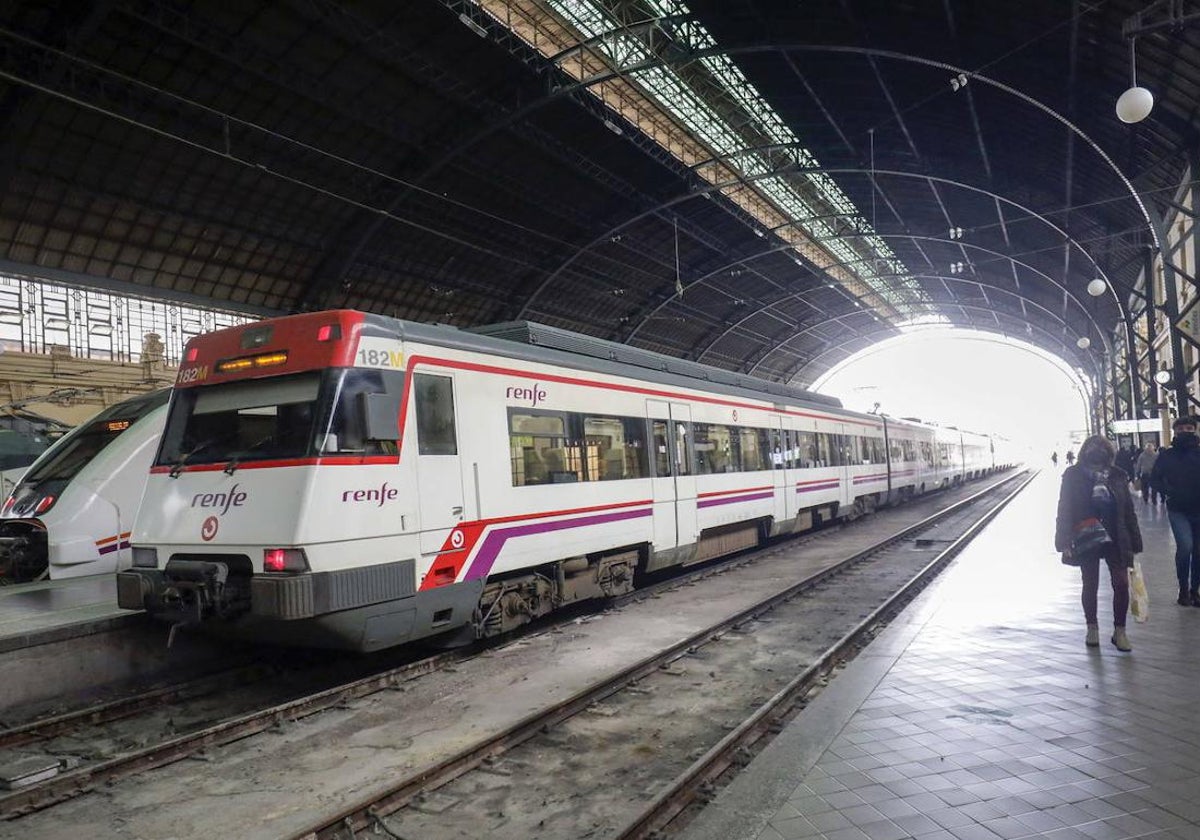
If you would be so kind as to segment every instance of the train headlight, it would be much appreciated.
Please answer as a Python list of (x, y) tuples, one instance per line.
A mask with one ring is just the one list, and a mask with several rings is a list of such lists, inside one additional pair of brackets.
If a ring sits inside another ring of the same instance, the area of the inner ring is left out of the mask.
[(264, 557), (263, 566), (264, 572), (303, 572), (309, 569), (304, 550), (295, 548), (275, 548), (273, 549), (264, 549)]
[(157, 549), (144, 547), (132, 547), (132, 566), (139, 568), (157, 568), (158, 564)]

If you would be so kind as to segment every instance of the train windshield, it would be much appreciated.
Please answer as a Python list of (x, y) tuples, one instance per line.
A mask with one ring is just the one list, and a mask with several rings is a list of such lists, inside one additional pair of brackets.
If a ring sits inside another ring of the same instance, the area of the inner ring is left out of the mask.
[(331, 369), (322, 371), (218, 384), (178, 390), (155, 464), (177, 466), (304, 458), (324, 454), (373, 454), (386, 450), (386, 444), (364, 441), (360, 394), (383, 392), (384, 386), (382, 371), (357, 369)]
[(167, 402), (170, 392), (166, 389), (119, 403), (104, 410), (90, 421), (66, 435), (37, 460), (21, 481), (22, 485), (54, 481), (68, 481), (126, 430), (149, 413)]

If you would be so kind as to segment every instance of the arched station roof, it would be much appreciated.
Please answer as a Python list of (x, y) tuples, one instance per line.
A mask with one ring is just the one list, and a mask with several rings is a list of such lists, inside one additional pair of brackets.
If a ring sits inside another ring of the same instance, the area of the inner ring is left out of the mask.
[[(59, 278), (263, 313), (344, 306), (466, 326), (522, 317), (774, 379), (806, 384), (842, 358), (910, 325), (943, 323), (1015, 335), (1097, 375), (1114, 326), (1125, 315), (1130, 287), (1199, 145), (1200, 30), (1164, 26), (1136, 40), (1138, 79), (1157, 95), (1152, 116), (1132, 127), (1117, 120), (1112, 103), (1129, 82), (1130, 43), (1122, 28), (1138, 12), (1151, 22), (1178, 4), (1126, 2), (868, 2), (864, 0), (474, 0), (215, 2), (41, 0), (0, 8), (0, 272)], [(1106, 277), (1113, 292), (1093, 299), (1084, 287)]]

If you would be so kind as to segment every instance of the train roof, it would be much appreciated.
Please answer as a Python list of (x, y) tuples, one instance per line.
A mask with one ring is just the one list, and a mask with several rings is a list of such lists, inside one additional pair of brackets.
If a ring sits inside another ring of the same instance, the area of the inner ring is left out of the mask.
[(493, 353), (508, 357), (562, 365), (573, 368), (615, 375), (635, 376), (643, 380), (682, 387), (699, 388), (722, 394), (775, 402), (786, 401), (790, 405), (832, 409), (857, 417), (868, 416), (844, 408), (836, 398), (671, 356), (528, 321), (506, 322), (469, 328), (426, 324), (367, 316), (368, 325), (378, 318), (398, 326), (403, 338), (456, 348)]

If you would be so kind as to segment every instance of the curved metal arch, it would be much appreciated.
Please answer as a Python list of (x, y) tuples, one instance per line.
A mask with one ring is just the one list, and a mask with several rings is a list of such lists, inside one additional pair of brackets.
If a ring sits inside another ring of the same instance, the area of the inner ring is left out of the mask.
[[(1010, 264), (1024, 268), (1043, 278), (1052, 285), (1060, 289), (1082, 312), (1105, 344), (1106, 350), (1111, 350), (1106, 333), (1102, 330), (1089, 310), (1061, 283), (1048, 274), (1026, 263), (1015, 258), (982, 246), (960, 240), (950, 240), (937, 237), (931, 237), (908, 234), (874, 234), (883, 238), (898, 238), (934, 242), (972, 248), (1009, 261)], [(730, 326), (707, 345), (695, 358), (698, 362), (718, 342), (739, 327), (743, 323), (763, 311), (786, 301), (799, 299), (813, 288), (773, 301), (752, 313), (748, 313), (736, 323)], [(788, 249), (792, 246), (781, 246), (746, 258), (751, 259)], [(994, 288), (1007, 292), (1040, 307), (1034, 300), (996, 285)], [(647, 318), (651, 318), (665, 306), (666, 302), (657, 307)], [(940, 277), (939, 275), (913, 274), (908, 276)], [(727, 265), (717, 271), (729, 270)], [(949, 304), (957, 308), (961, 304)], [(950, 279), (965, 279), (951, 276)], [(739, 265), (741, 261), (729, 265)], [(631, 335), (636, 334), (636, 328)], [(714, 275), (710, 272), (709, 277)], [(844, 290), (847, 295), (851, 294)]]
[[(964, 284), (969, 284), (1010, 294), (1043, 313), (1050, 320), (1058, 324), (1065, 330), (1076, 335), (1081, 335), (1067, 321), (1048, 308), (1030, 299), (1004, 288), (959, 276), (932, 274), (912, 275), (922, 279), (933, 279)], [(780, 348), (785, 346), (787, 342), (804, 333), (795, 333), (787, 339), (765, 350), (750, 369), (743, 368), (743, 372), (750, 376), (763, 364), (770, 355)], [(1018, 316), (1013, 314), (966, 303), (953, 304), (954, 308), (982, 312), (1020, 320)], [(712, 347), (733, 330), (732, 326), (705, 348), (705, 351), (696, 357), (696, 361), (701, 361), (703, 357)], [(1039, 327), (1045, 334), (1052, 335), (1049, 330)], [(853, 314), (862, 314), (863, 310), (856, 310)], [(891, 330), (899, 329), (891, 324)], [(817, 324), (811, 328), (821, 326)]]
[[(751, 367), (742, 371), (747, 375), (753, 376), (758, 369), (772, 354), (787, 348), (788, 343), (831, 323), (839, 322), (851, 316), (864, 314), (864, 310), (856, 310), (831, 319), (817, 323), (791, 335), (767, 349)], [(994, 316), (998, 314), (1018, 320), (1018, 316), (1002, 313), (997, 313), (996, 310), (971, 304), (955, 304), (956, 308), (987, 313)], [(1038, 307), (1047, 313), (1067, 331), (1077, 336), (1080, 334), (1063, 320), (1055, 316), (1043, 307)], [(1052, 335), (1048, 329), (1026, 322), (1032, 328), (1037, 328), (1048, 335)], [(1065, 347), (1065, 343), (1058, 339), (1058, 343)], [(898, 329), (893, 326), (893, 330)]]
[[(674, 198), (665, 206), (672, 206), (682, 200), (728, 187), (776, 176), (782, 172), (793, 171), (804, 173), (812, 172), (828, 174), (872, 174), (928, 180), (981, 194), (1014, 208), (1024, 214), (1041, 222), (1052, 229), (1079, 252), (1105, 281), (1116, 302), (1122, 318), (1128, 319), (1128, 313), (1107, 274), (1081, 244), (1049, 218), (1013, 200), (987, 189), (952, 179), (918, 173), (912, 173), (899, 170), (874, 170), (852, 167), (830, 167), (808, 168), (797, 167), (793, 170), (785, 169), (710, 186), (683, 197)], [(672, 300), (673, 296), (662, 301), (631, 329), (624, 339), (626, 343), (635, 337), (647, 320), (653, 317)], [(608, 232), (604, 238), (614, 234), (627, 224), (632, 224), (646, 215), (640, 214)], [(553, 280), (551, 275), (530, 298), (528, 304)], [(712, 276), (712, 272), (703, 278), (685, 284), (685, 289)], [(563, 267), (573, 262), (583, 252), (578, 252), (570, 257)], [(786, 245), (775, 249), (779, 251), (791, 250), (795, 246)], [(833, 263), (828, 268), (850, 265), (850, 263)], [(960, 240), (955, 240), (952, 244), (967, 244)], [(886, 236), (875, 231), (876, 236)], [(1078, 300), (1071, 296), (1078, 305)]]
[[(847, 345), (857, 340), (879, 334), (887, 330), (880, 328), (862, 333), (838, 343), (829, 345), (815, 356), (804, 360), (787, 372), (781, 380), (785, 383), (789, 383), (793, 381), (809, 366), (816, 363), (825, 356), (831, 353), (842, 350)], [(1032, 328), (1045, 334), (1048, 339), (1062, 347), (1062, 352), (1054, 354), (1070, 366), (1074, 366), (1069, 360), (1071, 353), (1067, 344), (1044, 328), (1030, 325)], [(1007, 335), (999, 330), (980, 327), (979, 331)], [(1096, 365), (1094, 359), (1090, 359), (1093, 375), (1096, 375)], [(1077, 362), (1084, 361), (1076, 355)]]
[[(723, 47), (695, 50), (688, 54), (689, 62), (715, 56), (748, 55), (764, 53), (819, 52), (867, 56), (917, 64), (942, 70), (954, 75), (963, 75), (1011, 95), (1040, 111), (1061, 124), (1085, 142), (1117, 176), (1127, 189), (1146, 222), (1155, 245), (1159, 245), (1159, 233), (1146, 206), (1134, 185), (1105, 151), (1085, 132), (1067, 118), (1039, 100), (1005, 83), (978, 72), (942, 61), (890, 50), (862, 46), (797, 43)], [(555, 96), (574, 92), (624, 76), (628, 76), (667, 65), (663, 59), (656, 59), (633, 64), (564, 86), (540, 102), (546, 102)]]

